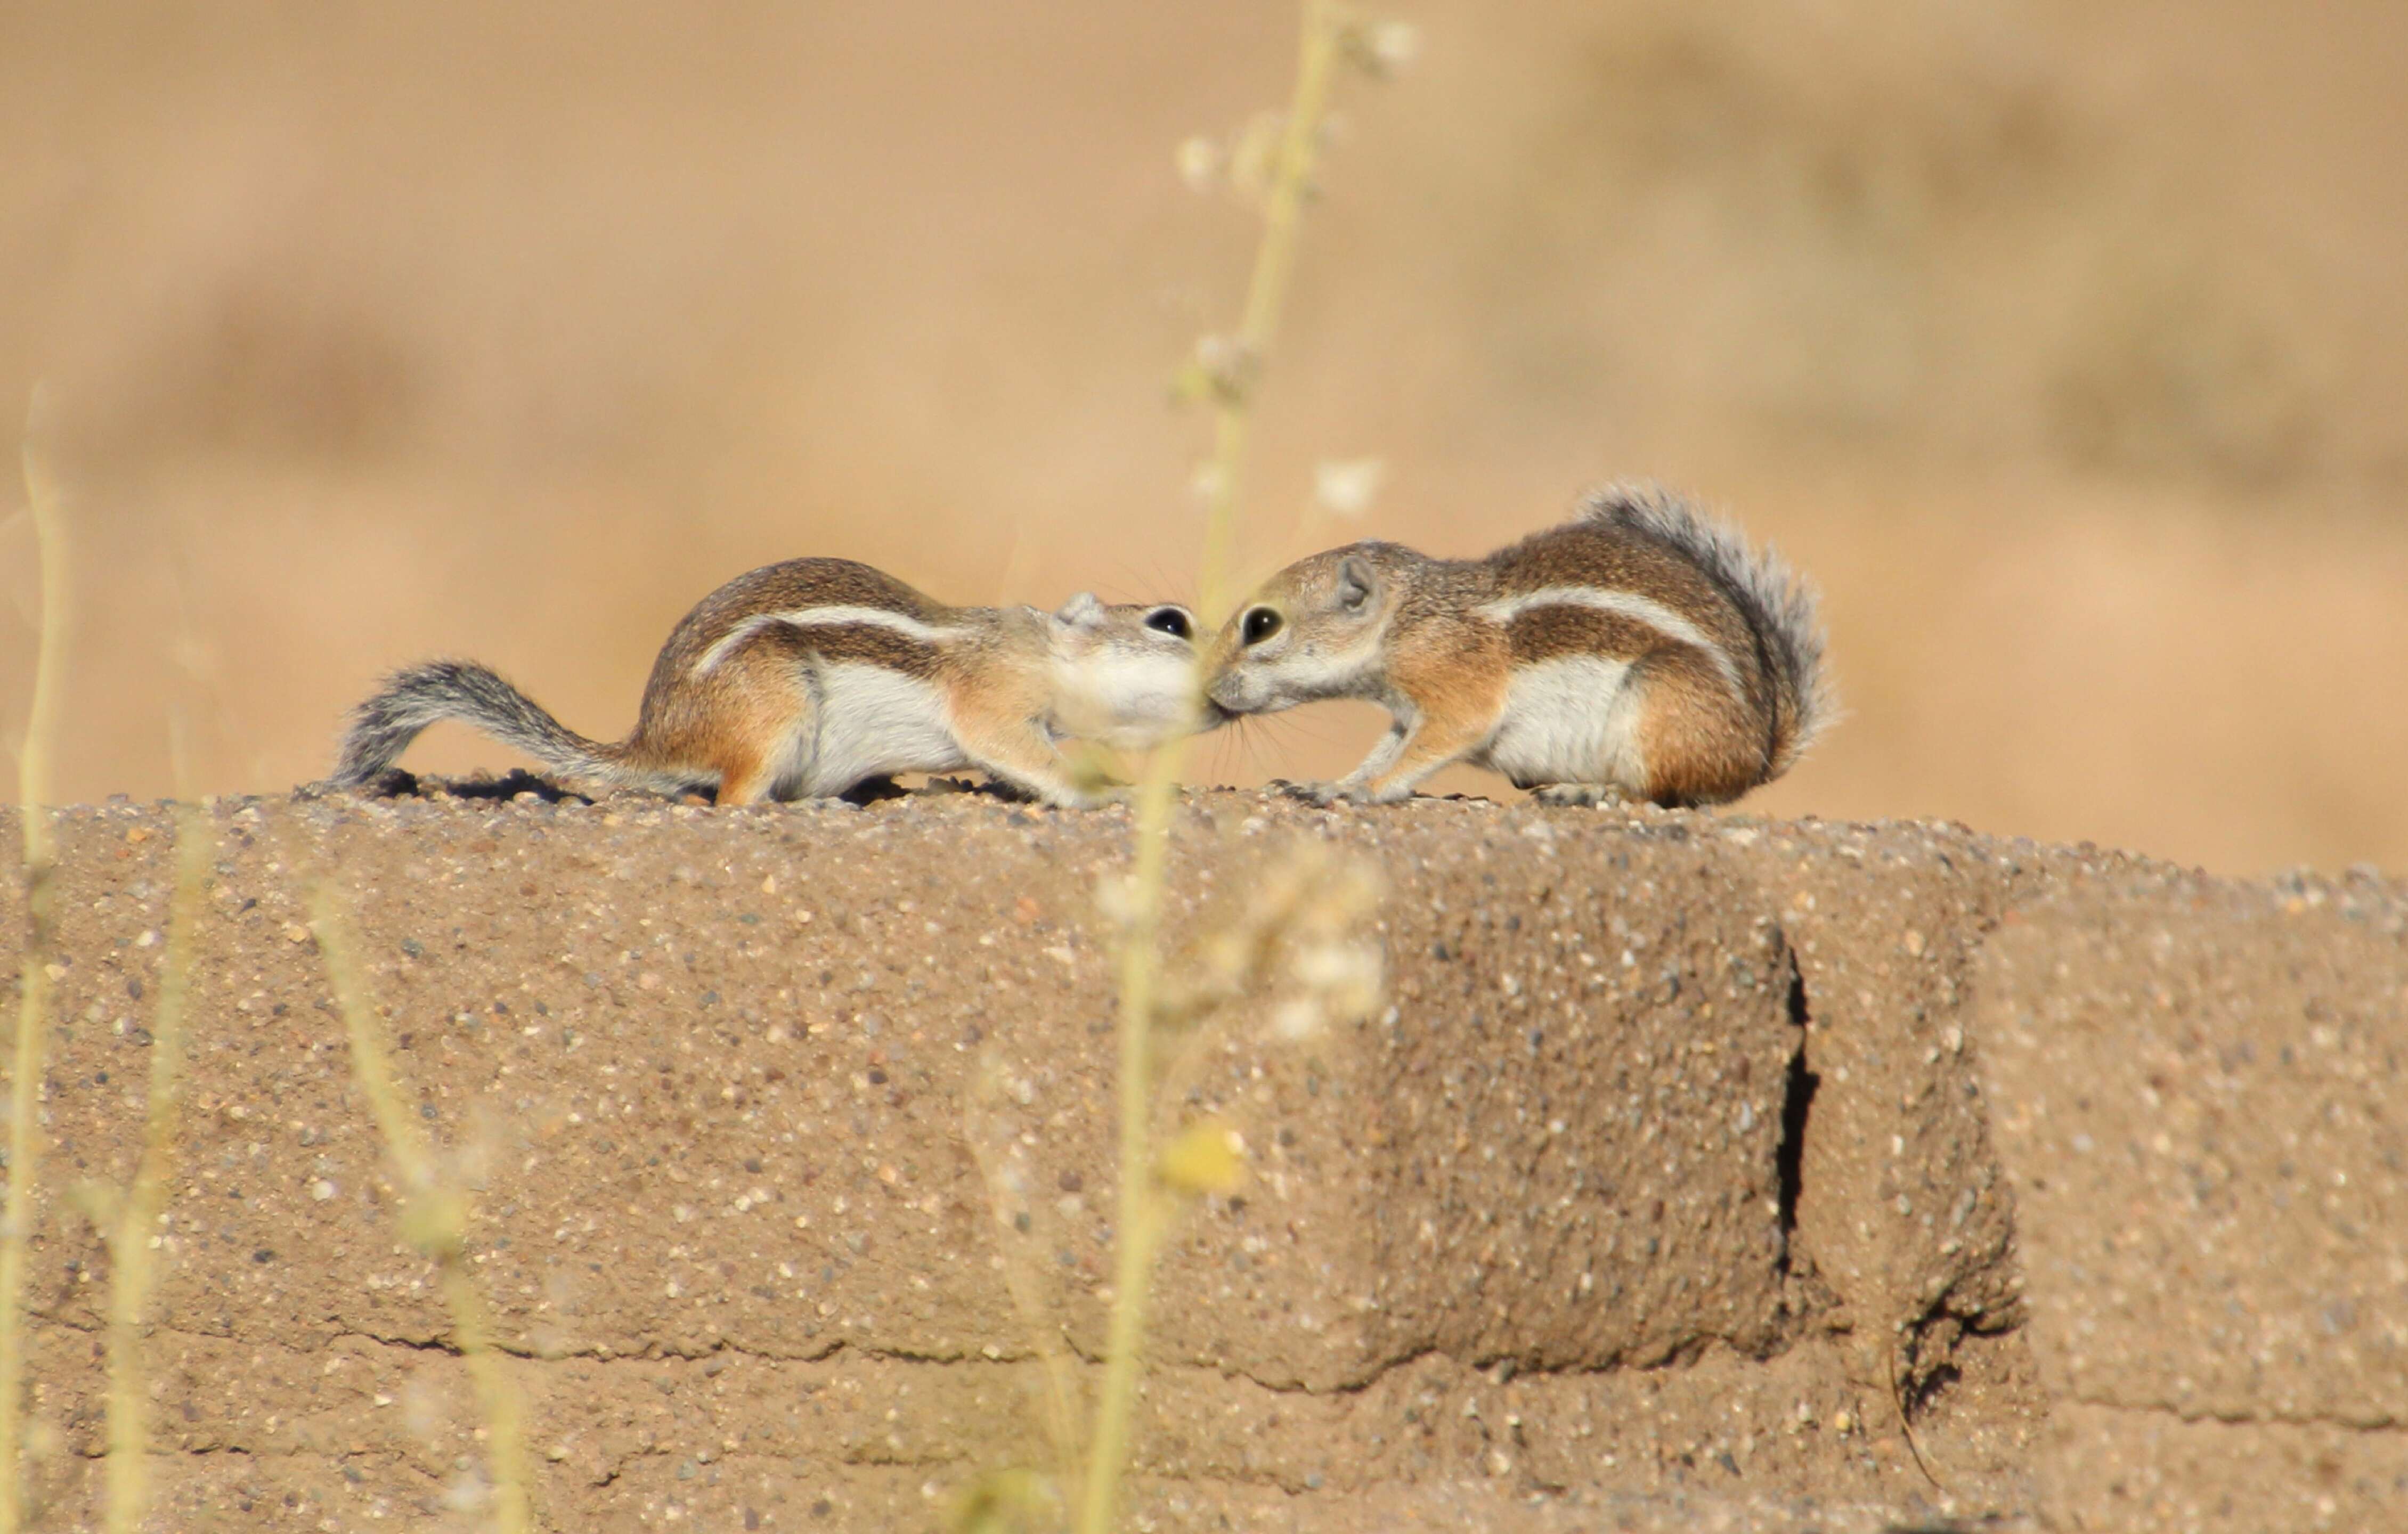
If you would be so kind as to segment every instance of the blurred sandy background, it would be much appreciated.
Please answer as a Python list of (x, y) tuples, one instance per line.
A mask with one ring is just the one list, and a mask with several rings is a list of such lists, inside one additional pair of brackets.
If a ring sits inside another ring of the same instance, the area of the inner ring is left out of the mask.
[[(1286, 5), (1142, 4), (179, 6), (9, 0), (0, 13), (0, 429), (9, 443), (37, 376), (58, 391), (60, 464), (73, 487), (79, 615), (61, 792), (165, 794), (179, 632), (199, 639), (202, 788), (275, 791), (323, 772), (339, 716), (387, 666), (442, 651), (488, 658), (588, 734), (624, 731), (657, 643), (695, 597), (751, 565), (810, 552), (866, 558), (955, 601), (1188, 595), (1199, 529), (1185, 484), (1206, 434), (1164, 388), (1197, 333), (1231, 323), (1256, 225), (1236, 199), (1182, 186), (1172, 151), (1284, 95), (1293, 18)], [(1701, 493), (1786, 549), (1824, 587), (1850, 720), (1758, 809), (1840, 816), (1949, 815), (1989, 830), (2125, 844), (2230, 871), (2408, 857), (2408, 9), (2386, 0), (2291, 7), (2223, 0), (1521, 3), (1400, 0), (1424, 52), (1399, 82), (1348, 81), (1250, 480), (1252, 557), (1288, 558), (1317, 460), (1381, 457), (1389, 477), (1357, 532), (1469, 554), (1550, 521), (1598, 478), (1650, 475)], [(1215, 741), (1203, 769), (1225, 781), (1341, 770), (1377, 729), (1370, 710), (1333, 706)], [(31, 545), (13, 477), (0, 495), (0, 719), (18, 729), (30, 673)], [(409, 759), (440, 769), (510, 763), (498, 747), (444, 730)]]

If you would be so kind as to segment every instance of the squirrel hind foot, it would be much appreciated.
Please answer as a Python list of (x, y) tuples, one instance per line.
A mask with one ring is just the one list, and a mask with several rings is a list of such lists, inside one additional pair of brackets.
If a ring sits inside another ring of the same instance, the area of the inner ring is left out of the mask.
[(1275, 779), (1270, 785), (1276, 793), (1322, 808), (1330, 808), (1341, 803), (1361, 806), (1393, 805), (1409, 802), (1415, 797), (1412, 785), (1402, 782), (1375, 787), (1372, 783), (1345, 781), (1297, 783)]
[(1616, 809), (1626, 807), (1630, 801), (1622, 787), (1611, 784), (1572, 782), (1558, 782), (1536, 785), (1530, 790), (1533, 801), (1551, 807)]

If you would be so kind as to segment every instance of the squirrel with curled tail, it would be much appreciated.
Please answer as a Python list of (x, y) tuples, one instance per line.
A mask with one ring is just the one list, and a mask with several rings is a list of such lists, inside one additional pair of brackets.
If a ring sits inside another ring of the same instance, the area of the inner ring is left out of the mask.
[(1643, 800), (1670, 807), (1726, 802), (1785, 772), (1836, 713), (1813, 593), (1780, 561), (1664, 492), (1618, 486), (1593, 495), (1571, 519), (1475, 561), (1437, 560), (1394, 543), (1362, 542), (1315, 554), (1277, 573), (1228, 619), (1208, 653), (1207, 700), (1225, 717), (1270, 712), (1324, 698), (1360, 698), (1386, 706), (1394, 723), (1368, 758), (1343, 780), (1299, 790), (1314, 800), (1402, 801), (1430, 774), (1459, 761), (1497, 771), (1550, 804), (1595, 804)]
[(374, 786), (421, 731), (440, 720), (461, 720), (514, 747), (575, 786), (678, 793), (713, 791), (722, 805), (837, 795), (898, 772), (973, 768), (1055, 807), (1088, 807), (1112, 798), (1111, 789), (1081, 781), (1056, 746), (1067, 736), (1138, 749), (1199, 727), (1194, 615), (1178, 604), (1107, 605), (1082, 592), (1051, 615), (1030, 607), (951, 608), (867, 566), (843, 559), (804, 557), (739, 575), (703, 599), (672, 631), (654, 664), (632, 734), (613, 743), (577, 735), (487, 666), (437, 660), (399, 670), (353, 711), (329, 786), (355, 790)]

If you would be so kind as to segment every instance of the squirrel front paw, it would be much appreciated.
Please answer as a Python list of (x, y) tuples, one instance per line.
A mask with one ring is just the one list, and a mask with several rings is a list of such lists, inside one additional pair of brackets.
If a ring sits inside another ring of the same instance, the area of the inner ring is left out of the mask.
[(1271, 786), (1289, 796), (1324, 808), (1341, 802), (1362, 805), (1392, 804), (1405, 801), (1413, 796), (1411, 787), (1376, 788), (1367, 783), (1340, 781), (1328, 782), (1297, 783), (1276, 779)]
[(1132, 786), (1111, 780), (1044, 783), (1034, 796), (1053, 808), (1068, 810), (1093, 810), (1135, 803), (1136, 795)]
[(1347, 796), (1345, 784), (1338, 782), (1298, 782), (1275, 778), (1268, 784), (1273, 791), (1285, 796), (1325, 808)]

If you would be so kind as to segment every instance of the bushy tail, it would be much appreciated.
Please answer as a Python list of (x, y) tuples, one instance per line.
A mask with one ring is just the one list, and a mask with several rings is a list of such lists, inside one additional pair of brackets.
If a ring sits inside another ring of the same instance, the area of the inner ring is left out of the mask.
[(1727, 595), (1754, 634), (1769, 693), (1770, 713), (1766, 781), (1781, 776), (1840, 713), (1836, 689), (1824, 668), (1825, 638), (1813, 588), (1773, 550), (1753, 551), (1738, 529), (1705, 516), (1676, 495), (1651, 485), (1612, 485), (1588, 496), (1580, 514), (1668, 546), (1699, 568)]
[(354, 710), (329, 784), (353, 790), (371, 784), (385, 772), (422, 731), (438, 721), (456, 719), (469, 724), (564, 776), (609, 786), (651, 786), (649, 775), (629, 769), (618, 760), (615, 749), (575, 734), (490, 667), (472, 662), (437, 660), (392, 673), (380, 689)]

